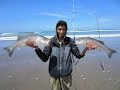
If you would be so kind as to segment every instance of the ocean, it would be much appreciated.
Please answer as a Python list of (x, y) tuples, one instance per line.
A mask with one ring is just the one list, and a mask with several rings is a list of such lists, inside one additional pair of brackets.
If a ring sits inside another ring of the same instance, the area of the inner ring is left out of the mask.
[[(71, 31), (73, 30), (68, 30), (67, 33), (67, 35), (71, 37), (72, 39), (75, 35), (75, 37), (97, 37), (95, 38), (100, 37), (120, 37), (120, 30), (79, 30)], [(11, 33), (0, 33), (0, 40), (16, 40), (18, 35), (26, 34), (35, 33), (36, 33), (49, 38), (55, 35), (55, 31), (53, 30), (47, 30), (49, 31), (45, 30), (47, 31), (33, 32), (25, 32)]]

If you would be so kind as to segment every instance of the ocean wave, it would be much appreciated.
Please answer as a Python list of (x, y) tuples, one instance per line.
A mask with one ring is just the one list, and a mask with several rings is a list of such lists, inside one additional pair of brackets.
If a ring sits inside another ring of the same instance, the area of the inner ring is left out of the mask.
[(17, 40), (17, 36), (12, 36), (10, 37), (0, 37), (0, 40)]
[(120, 30), (74, 30), (76, 31), (72, 30), (68, 30), (67, 32), (99, 32), (97, 31), (102, 32), (120, 32)]
[[(107, 37), (105, 38), (110, 37), (120, 37), (120, 34), (104, 34), (100, 35), (101, 36), (100, 37)], [(100, 36), (98, 35), (94, 34), (89, 35), (85, 34), (87, 35), (75, 35), (76, 38), (81, 37), (94, 37), (92, 38), (96, 37), (99, 37)], [(14, 37), (0, 37), (0, 40), (17, 40), (17, 36), (12, 36)], [(72, 38), (75, 36), (73, 35), (66, 35)], [(48, 38), (54, 37), (52, 36), (44, 36)]]
[(40, 34), (37, 32), (20, 32), (18, 33), (0, 33), (0, 37), (11, 37), (21, 35), (25, 35), (36, 34)]
[(0, 33), (1, 38), (3, 35), (4, 37), (7, 36), (5, 37), (10, 36), (17, 36), (17, 34), (15, 33)]
[[(66, 32), (70, 35), (74, 34), (74, 31), (76, 35), (80, 35), (93, 34), (98, 34), (98, 32), (101, 34), (118, 34), (119, 33), (120, 35), (120, 30), (78, 30), (72, 31), (74, 30), (69, 30)], [(52, 36), (56, 33), (53, 31), (41, 31), (39, 32), (26, 32), (12, 33), (0, 33), (0, 37), (11, 37), (20, 35), (24, 35), (35, 34), (39, 34), (45, 36), (49, 35), (47, 36)], [(82, 33), (81, 34), (81, 32), (82, 32)]]

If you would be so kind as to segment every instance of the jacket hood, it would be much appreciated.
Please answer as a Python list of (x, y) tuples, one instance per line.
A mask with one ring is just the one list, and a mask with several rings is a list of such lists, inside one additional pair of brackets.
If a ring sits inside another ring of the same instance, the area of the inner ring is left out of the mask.
[[(58, 38), (57, 28), (60, 26), (65, 26), (66, 30), (64, 37), (66, 36), (68, 27), (67, 28), (67, 23), (68, 22), (61, 20), (57, 22), (56, 27), (56, 35), (58, 39), (59, 37)], [(63, 39), (64, 39), (64, 38), (63, 37)]]

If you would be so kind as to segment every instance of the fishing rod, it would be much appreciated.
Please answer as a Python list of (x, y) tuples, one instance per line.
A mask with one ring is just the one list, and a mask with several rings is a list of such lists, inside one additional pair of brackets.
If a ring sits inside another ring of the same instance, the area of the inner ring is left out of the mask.
[[(75, 42), (75, 22), (74, 24), (75, 18), (75, 10), (74, 6), (75, 4), (75, 0), (72, 0), (73, 5), (72, 10), (72, 25), (73, 35), (73, 39)], [(75, 85), (75, 90), (77, 90), (77, 80), (75, 80), (76, 84), (75, 83), (76, 87)], [(72, 54), (73, 63), (74, 63), (74, 59)]]
[(75, 16), (74, 3), (76, 1), (73, 0), (73, 7), (72, 14), (73, 12), (72, 16), (72, 20), (73, 24), (72, 22), (72, 28), (74, 32), (73, 36), (74, 34), (74, 37), (73, 38), (75, 42), (75, 29), (74, 25), (75, 27), (74, 20)]
[[(73, 2), (72, 15), (72, 25), (73, 35), (73, 39), (75, 42), (75, 22), (74, 24), (75, 20), (75, 0), (72, 0)], [(76, 79), (75, 82), (76, 83), (75, 86), (75, 90), (79, 90), (77, 88), (77, 80), (79, 79)], [(73, 55), (72, 53), (73, 62), (74, 64), (74, 60)], [(75, 62), (76, 69), (75, 67), (76, 70), (77, 69), (77, 67)], [(76, 76), (77, 74), (78, 73), (79, 74), (77, 71), (77, 70), (76, 71)], [(78, 59), (77, 64), (79, 61)]]
[[(98, 18), (96, 13), (95, 11), (95, 15), (97, 26), (99, 37), (100, 39), (100, 35), (99, 24)], [(98, 60), (100, 65), (103, 71), (104, 71), (104, 67), (99, 58)]]

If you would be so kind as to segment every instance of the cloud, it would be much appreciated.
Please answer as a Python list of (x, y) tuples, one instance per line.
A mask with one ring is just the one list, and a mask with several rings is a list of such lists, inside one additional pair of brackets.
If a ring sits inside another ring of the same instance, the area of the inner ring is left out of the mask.
[(103, 24), (109, 22), (113, 21), (109, 18), (105, 18), (101, 17), (102, 18), (98, 18), (98, 22)]
[(55, 13), (43, 12), (38, 14), (43, 15), (44, 15), (56, 17), (60, 18), (64, 18), (67, 17), (61, 14)]
[(89, 16), (93, 16), (97, 14), (95, 13), (98, 12), (94, 9), (88, 9), (87, 15), (88, 14)]
[(112, 21), (112, 19), (111, 18), (99, 17), (97, 14), (97, 13), (96, 9), (89, 9), (87, 13), (89, 16), (93, 16), (99, 20), (97, 21), (101, 24), (104, 24)]

